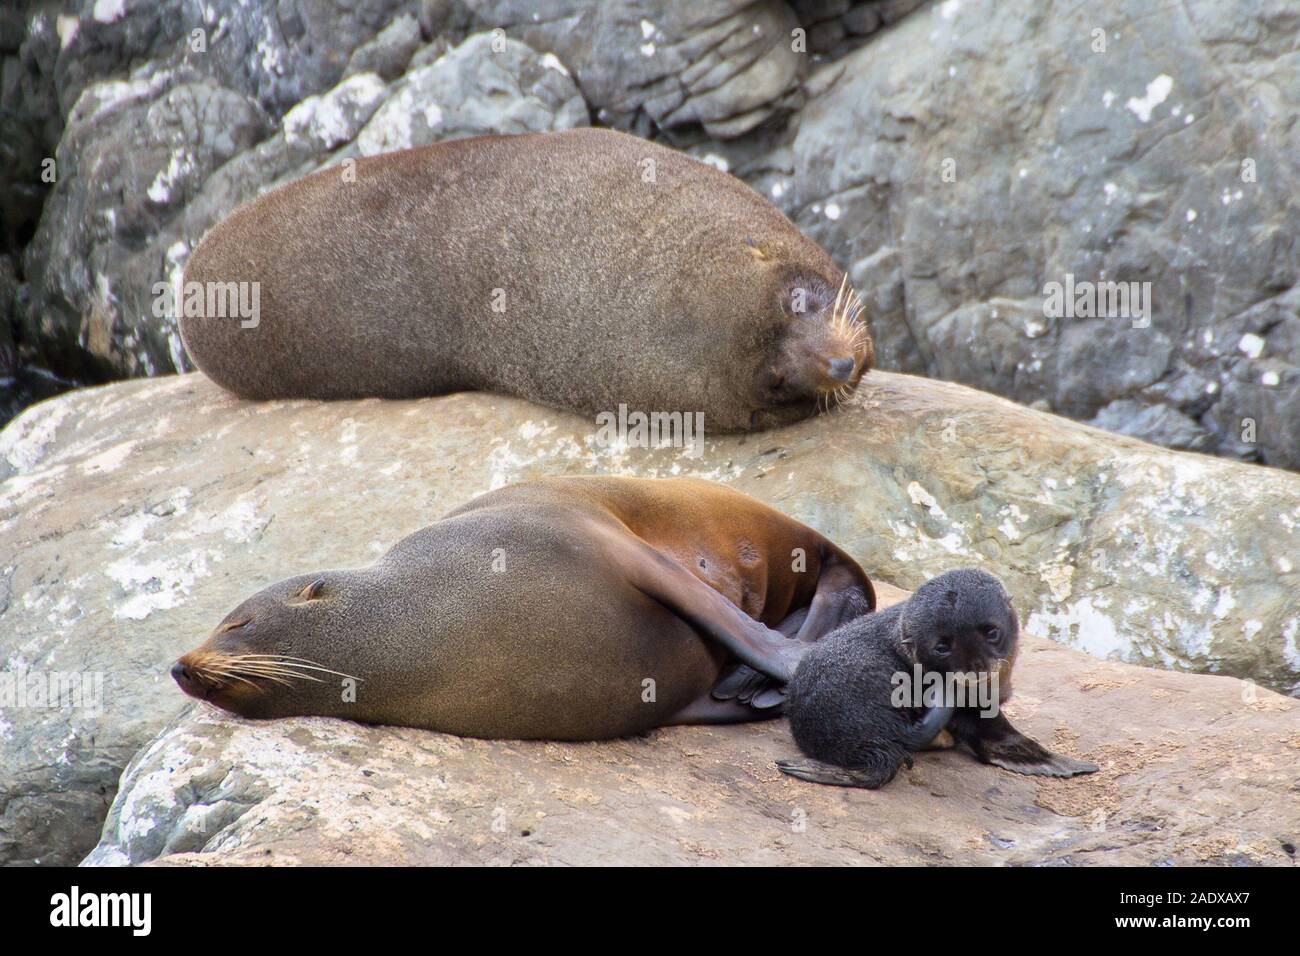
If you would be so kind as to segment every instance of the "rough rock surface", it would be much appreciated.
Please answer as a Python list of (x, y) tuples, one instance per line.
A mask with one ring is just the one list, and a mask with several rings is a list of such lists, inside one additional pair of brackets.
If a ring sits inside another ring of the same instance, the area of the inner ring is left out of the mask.
[[(134, 258), (177, 213), (209, 172), (227, 158), (252, 146), (247, 136), (259, 126), (264, 137), (296, 103), (337, 84), (354, 50), (372, 42), (398, 18), (414, 19), (418, 0), (363, 0), (347, 3), (268, 0), (11, 0), (0, 13), (0, 252), (25, 252), (19, 343), (24, 362), (80, 381), (171, 369), (165, 334), (150, 336), (158, 322), (136, 304), (149, 293)], [(92, 156), (80, 155), (88, 140), (75, 138), (78, 104), (95, 113)], [(130, 309), (104, 293), (129, 288)], [(105, 297), (123, 328), (116, 328), (103, 314)], [(154, 249), (153, 275), (167, 270), (161, 254)], [(43, 217), (38, 241), (33, 242), (37, 216)], [(50, 209), (41, 209), (46, 199), (63, 200)], [(44, 164), (55, 161), (53, 184)]]
[(1060, 751), (1088, 756), (1103, 768), (1095, 775), (1069, 780), (1032, 779), (978, 763), (964, 752), (927, 753), (879, 792), (816, 786), (780, 775), (773, 761), (796, 753), (785, 721), (714, 728), (668, 728), (620, 741), (582, 744), (467, 740), (426, 731), (368, 727), (325, 717), (251, 723), (196, 704), (132, 759), (89, 864), (255, 865), (668, 864), (1292, 865), (1300, 827), (1300, 703), (1220, 677), (1167, 673), (1099, 661), (1035, 638), (1022, 651), (1015, 697), (1005, 710), (1018, 727)]
[[(253, 95), (233, 90), (185, 65), (126, 81), (103, 81), (87, 86), (70, 111), (57, 156), (60, 179), (46, 202), (39, 228), (24, 254), (28, 296), (18, 321), (23, 341), (40, 341), (45, 361), (87, 378), (172, 372), (188, 368), (174, 317), (157, 311), (156, 283), (176, 281), (190, 252), (208, 229), (234, 207), (279, 184), (349, 157), (489, 132), (532, 132), (586, 124), (587, 108), (563, 65), (510, 38), (493, 45), (481, 34), (429, 62), (416, 65), (391, 84), (374, 72), (352, 73), (336, 85), (298, 101), (280, 118), (269, 115)], [(401, 34), (390, 37), (386, 48), (404, 42)]]
[(867, 378), (853, 407), (771, 434), (706, 440), (702, 454), (599, 445), (591, 421), (476, 392), (411, 402), (244, 403), (197, 374), (74, 392), (28, 410), (0, 435), (0, 459), (11, 474), (0, 485), (0, 673), (102, 673), (104, 709), (3, 708), (0, 719), (0, 860), (75, 861), (93, 845), (123, 766), (184, 704), (165, 669), (247, 594), (293, 573), (368, 563), (397, 540), (485, 490), (529, 477), (558, 473), (693, 474), (729, 482), (828, 534), (858, 558), (873, 576), (909, 587), (952, 567), (978, 565), (1005, 578), (1028, 631), (1102, 657), (1239, 676), (1294, 694), (1300, 687), (1296, 574), (1300, 561), (1300, 475), (1161, 449), (1020, 407), (959, 386), (876, 372)]
[(540, 50), (553, 51), (574, 69), (585, 97), (601, 123), (645, 133), (657, 129), (697, 123), (713, 136), (727, 137), (744, 133), (771, 117), (797, 89), (809, 58), (793, 49), (792, 33), (801, 23), (784, 0), (702, 0), (690, 3), (597, 3), (586, 0), (556, 0), (540, 5), (532, 0), (465, 0), (459, 3), (437, 4), (451, 23), (467, 9), (475, 29), (499, 28)]
[[(972, 385), (1174, 447), (1193, 448), (1300, 468), (1300, 125), (1300, 7), (1288, 3), (1204, 0), (1155, 7), (1141, 0), (1085, 4), (1056, 0), (948, 0), (917, 12), (867, 46), (809, 76), (789, 162), (790, 187), (775, 199), (846, 267), (869, 305), (884, 365)], [(1149, 327), (1136, 329), (1130, 319), (1045, 316), (1045, 288), (1075, 280), (1150, 283)]]

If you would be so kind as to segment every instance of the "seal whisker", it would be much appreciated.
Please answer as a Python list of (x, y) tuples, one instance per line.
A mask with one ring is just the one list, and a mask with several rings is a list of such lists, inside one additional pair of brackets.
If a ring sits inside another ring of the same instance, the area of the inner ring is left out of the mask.
[[(248, 685), (259, 691), (263, 692), (266, 690), (254, 681), (242, 676), (238, 674), (228, 674), (227, 677)], [(290, 686), (286, 684), (285, 686)]]
[(257, 689), (262, 690), (256, 683), (237, 673), (214, 667), (192, 667), (193, 673), (202, 680), (207, 680), (211, 681), (214, 677), (223, 680), (234, 679)]
[(233, 670), (207, 670), (195, 669), (200, 675), (215, 676), (225, 679), (234, 679), (254, 686), (258, 686), (255, 682), (248, 679), (250, 677), (267, 679), (287, 687), (293, 686), (290, 682), (275, 674), (259, 672), (245, 669), (241, 671)]
[(318, 679), (274, 665), (271, 661), (249, 661), (245, 655), (204, 654), (192, 663), (191, 667), (197, 674), (226, 679), (237, 679), (252, 684), (244, 678), (250, 676), (269, 679), (285, 686), (292, 686), (286, 678)]
[(276, 676), (288, 678), (299, 678), (313, 680), (319, 680), (310, 675), (265, 661), (257, 662), (242, 662), (233, 668), (236, 672), (268, 676)]
[(291, 686), (290, 681), (299, 679), (320, 682), (319, 678), (295, 672), (245, 667), (238, 672), (252, 676), (261, 677), (281, 683), (287, 686)]
[(292, 657), (285, 655), (241, 655), (240, 659), (253, 661), (258, 663), (271, 664), (286, 668), (298, 668), (322, 672), (359, 681), (365, 679), (325, 667), (307, 659)]
[(841, 285), (837, 293), (836, 299), (832, 311), (832, 317), (835, 318), (840, 314), (840, 307), (845, 288), (847, 287), (847, 272), (842, 277)]

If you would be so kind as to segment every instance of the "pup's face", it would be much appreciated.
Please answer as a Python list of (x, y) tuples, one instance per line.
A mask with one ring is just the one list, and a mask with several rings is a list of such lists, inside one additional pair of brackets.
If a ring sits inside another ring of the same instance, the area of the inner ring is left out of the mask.
[(1008, 594), (996, 578), (982, 571), (965, 569), (943, 574), (925, 583), (910, 600), (902, 618), (903, 639), (912, 647), (916, 659), (924, 669), (952, 673), (999, 673), (1000, 696), (1004, 701), (1010, 693), (1010, 674), (1018, 649), (1019, 630), (1017, 618)]
[(769, 322), (769, 347), (754, 377), (752, 403), (756, 409), (752, 426), (764, 428), (796, 421), (832, 407), (849, 397), (874, 361), (874, 345), (863, 317), (860, 299), (844, 279), (837, 289), (818, 276), (790, 276), (781, 283)]

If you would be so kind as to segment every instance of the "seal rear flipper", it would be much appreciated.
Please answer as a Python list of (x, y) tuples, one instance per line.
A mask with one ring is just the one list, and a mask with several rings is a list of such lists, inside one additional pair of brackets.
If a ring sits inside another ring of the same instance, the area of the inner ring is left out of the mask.
[(767, 686), (770, 680), (767, 676), (743, 663), (736, 663), (721, 675), (711, 691), (711, 696), (717, 700), (737, 700), (747, 705), (753, 697)]
[[(875, 605), (874, 589), (864, 575), (859, 576), (852, 568), (832, 556), (824, 565), (812, 603), (791, 612), (774, 629), (787, 638), (814, 642), (845, 621), (873, 610)], [(784, 706), (786, 698), (783, 684), (743, 664), (736, 664), (730, 671), (723, 674), (712, 690), (712, 698), (719, 700), (735, 700), (762, 709)]]
[(721, 701), (732, 701), (761, 710), (780, 708), (783, 713), (786, 696), (784, 685), (744, 664), (735, 664), (730, 671), (724, 673), (710, 692), (711, 699)]
[(749, 703), (752, 708), (761, 711), (769, 711), (774, 709), (779, 713), (783, 713), (787, 698), (786, 688), (769, 680), (764, 688), (753, 696)]
[(664, 722), (663, 726), (682, 725), (712, 725), (738, 723), (776, 718), (784, 713), (784, 706), (757, 707), (733, 699), (719, 700), (707, 694), (691, 703)]
[(841, 767), (808, 758), (797, 760), (779, 760), (775, 763), (782, 773), (807, 781), (827, 785), (871, 789), (878, 789), (893, 779), (901, 765), (905, 764), (911, 769), (912, 760), (906, 757), (901, 760), (885, 751), (871, 751), (866, 765), (851, 767)]
[(1014, 772), (1029, 775), (1066, 777), (1095, 772), (1100, 768), (1094, 763), (1051, 752), (1035, 741), (1016, 730), (1002, 714), (998, 714), (995, 718), (977, 720), (975, 736), (966, 738), (979, 760)]
[(810, 611), (810, 607), (803, 607), (793, 612), (776, 625), (776, 630), (789, 638), (794, 638), (800, 631)]
[(789, 639), (746, 614), (723, 595), (696, 577), (675, 560), (656, 549), (621, 525), (616, 527), (601, 523), (593, 523), (593, 527), (606, 541), (606, 555), (619, 569), (630, 584), (683, 619), (705, 638), (715, 640), (744, 663), (783, 684), (790, 682), (799, 661), (812, 645)]

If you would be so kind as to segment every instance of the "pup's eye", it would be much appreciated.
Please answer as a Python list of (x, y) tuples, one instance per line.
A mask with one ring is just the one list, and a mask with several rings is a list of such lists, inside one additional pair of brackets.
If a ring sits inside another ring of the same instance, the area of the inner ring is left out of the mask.
[(941, 641), (934, 646), (933, 651), (934, 654), (939, 657), (947, 657), (951, 651), (951, 645), (945, 641)]
[(1000, 629), (994, 625), (985, 629), (985, 636), (988, 643), (992, 645), (996, 645), (1000, 643), (1002, 639), (1002, 633)]

